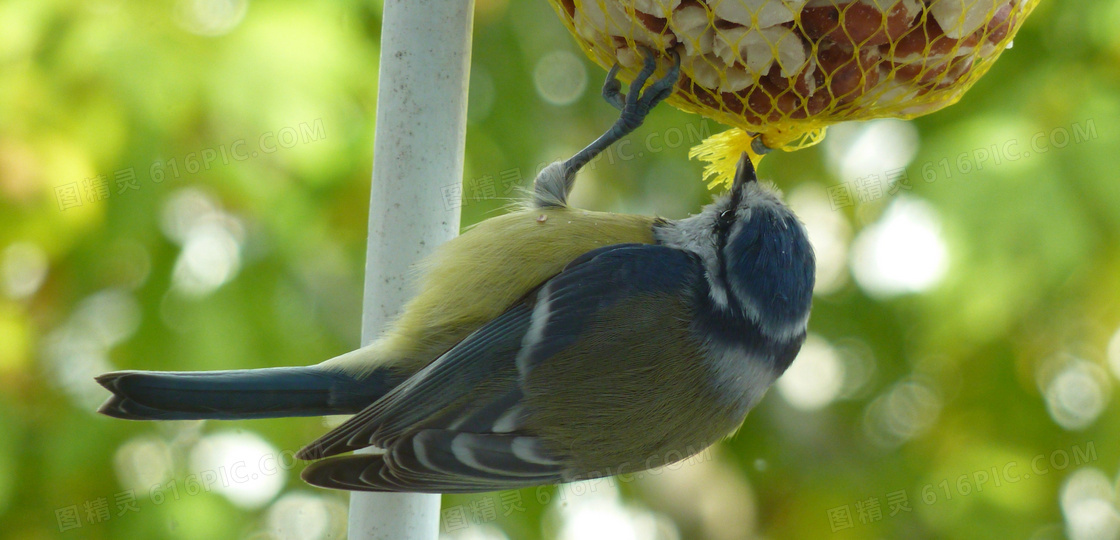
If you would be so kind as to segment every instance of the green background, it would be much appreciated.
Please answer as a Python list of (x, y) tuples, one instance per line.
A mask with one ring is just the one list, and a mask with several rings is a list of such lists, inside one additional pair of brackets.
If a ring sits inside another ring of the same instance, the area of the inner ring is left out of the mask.
[[(104, 393), (91, 377), (110, 369), (214, 369), (309, 364), (349, 350), (358, 343), (381, 12), (379, 3), (258, 1), (149, 3), (6, 0), (0, 3), (0, 434), (0, 538), (337, 538), (345, 532), (345, 496), (301, 484), (291, 453), (338, 421), (317, 419), (157, 424), (118, 421), (93, 414)], [(1120, 368), (1120, 130), (1120, 2), (1113, 0), (1043, 1), (993, 70), (956, 105), (916, 121), (839, 126), (820, 147), (767, 157), (760, 172), (784, 190), (832, 264), (810, 321), (814, 356), (786, 386), (770, 393), (734, 438), (674, 470), (585, 485), (444, 498), (444, 527), (449, 538), (1117, 538), (1120, 522), (1116, 507), (1120, 433), (1113, 396)], [(542, 164), (572, 153), (608, 126), (616, 114), (597, 95), (603, 71), (586, 60), (545, 1), (477, 0), (462, 224), (468, 225), (504, 211)], [(709, 200), (698, 162), (687, 160), (688, 147), (724, 127), (668, 107), (657, 110), (624, 150), (583, 174), (573, 200), (584, 208), (683, 217)], [(864, 272), (877, 260), (902, 274), (902, 290)], [(900, 168), (908, 180), (892, 188)]]

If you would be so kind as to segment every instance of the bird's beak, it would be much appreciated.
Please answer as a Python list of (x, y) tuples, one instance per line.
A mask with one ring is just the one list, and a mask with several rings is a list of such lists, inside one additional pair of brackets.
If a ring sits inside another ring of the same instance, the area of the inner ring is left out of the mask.
[(732, 190), (737, 190), (749, 183), (757, 182), (757, 178), (754, 166), (750, 158), (746, 152), (743, 152), (738, 163), (732, 187)]

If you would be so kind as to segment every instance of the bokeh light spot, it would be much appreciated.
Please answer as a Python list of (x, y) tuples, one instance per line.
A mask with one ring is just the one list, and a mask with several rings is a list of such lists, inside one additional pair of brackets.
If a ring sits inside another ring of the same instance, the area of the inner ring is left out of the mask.
[(878, 297), (888, 297), (906, 293), (916, 293), (926, 291), (939, 283), (946, 271), (948, 264), (947, 248), (941, 236), (939, 219), (934, 208), (922, 200), (909, 197), (899, 197), (890, 204), (879, 221), (862, 230), (853, 244), (851, 265), (854, 277), (861, 288), (869, 294)]
[(274, 540), (314, 540), (342, 537), (345, 529), (346, 508), (339, 500), (311, 493), (296, 492), (284, 495), (271, 505), (267, 514), (268, 528)]
[(545, 54), (537, 63), (534, 70), (534, 80), (538, 94), (547, 102), (553, 105), (561, 106), (570, 104), (579, 99), (587, 87), (588, 77), (582, 61), (570, 52), (561, 50)]
[(650, 511), (623, 504), (620, 499), (617, 488), (599, 479), (559, 486), (559, 489), (567, 490), (568, 504), (550, 506), (553, 520), (560, 522), (558, 540), (677, 540), (679, 535), (671, 521)]
[(170, 447), (162, 440), (156, 437), (145, 436), (134, 438), (127, 441), (118, 448), (114, 456), (114, 467), (121, 485), (141, 493), (146, 493), (154, 487), (160, 485), (171, 476), (173, 468), (173, 461)]
[(192, 450), (190, 457), (191, 468), (200, 478), (204, 476), (217, 478), (210, 485), (212, 490), (224, 496), (235, 505), (244, 509), (254, 509), (262, 507), (279, 494), (286, 480), (286, 471), (293, 462), (292, 457), (279, 451), (260, 436), (250, 432), (221, 432), (204, 437)]
[(211, 37), (223, 35), (231, 31), (241, 23), (247, 13), (248, 5), (248, 0), (178, 0), (175, 9), (175, 21), (182, 28), (187, 31), (198, 35)]
[(488, 524), (473, 524), (468, 528), (452, 532), (444, 533), (440, 535), (440, 540), (509, 540), (509, 537), (498, 528)]
[(809, 334), (797, 357), (787, 370), (776, 382), (778, 393), (795, 408), (808, 411), (820, 409), (834, 401), (839, 395), (844, 385), (844, 365), (835, 349), (823, 338), (815, 334)]
[(942, 401), (937, 391), (923, 381), (908, 379), (894, 384), (890, 389), (874, 399), (865, 411), (865, 431), (872, 441), (882, 447), (891, 448), (924, 434), (933, 426), (940, 414)]
[(212, 198), (198, 190), (186, 189), (174, 194), (163, 207), (162, 228), (167, 236), (183, 246), (173, 270), (173, 289), (189, 297), (200, 297), (208, 295), (235, 277), (241, 267), (241, 246), (244, 235), (244, 227), (236, 217), (221, 210)]
[(1055, 422), (1066, 430), (1081, 430), (1093, 424), (1104, 410), (1108, 402), (1111, 388), (1107, 374), (1099, 365), (1080, 359), (1068, 360), (1045, 384), (1044, 391), (1048, 411)]
[(1062, 512), (1065, 518), (1067, 535), (1070, 540), (1115, 540), (1120, 537), (1120, 515), (1114, 505), (1115, 492), (1107, 476), (1100, 470), (1093, 468), (1085, 468), (1073, 472), (1066, 480), (1061, 488), (1060, 499)]
[(827, 166), (845, 183), (877, 175), (880, 181), (885, 182), (885, 173), (903, 168), (913, 160), (919, 148), (920, 138), (916, 128), (909, 122), (896, 119), (877, 119), (865, 122), (848, 122), (829, 127), (829, 136), (824, 139), (824, 154)]
[(40, 288), (46, 277), (48, 269), (48, 259), (46, 253), (36, 244), (29, 242), (17, 242), (6, 247), (0, 255), (0, 288), (6, 296), (15, 299), (22, 299), (31, 296)]
[(1120, 328), (1118, 328), (1109, 341), (1107, 348), (1107, 361), (1114, 376), (1120, 379)]

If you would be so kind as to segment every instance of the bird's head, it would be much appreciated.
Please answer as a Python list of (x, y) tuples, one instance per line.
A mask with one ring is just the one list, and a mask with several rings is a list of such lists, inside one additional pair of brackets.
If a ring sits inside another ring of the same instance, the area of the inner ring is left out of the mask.
[(815, 258), (804, 227), (776, 193), (759, 183), (750, 159), (743, 154), (731, 189), (697, 214), (685, 219), (669, 223), (656, 234), (662, 243), (697, 253), (705, 265), (711, 300), (717, 310), (736, 316), (743, 316), (758, 324), (763, 334), (776, 339), (786, 339), (804, 334), (809, 314), (815, 277)]

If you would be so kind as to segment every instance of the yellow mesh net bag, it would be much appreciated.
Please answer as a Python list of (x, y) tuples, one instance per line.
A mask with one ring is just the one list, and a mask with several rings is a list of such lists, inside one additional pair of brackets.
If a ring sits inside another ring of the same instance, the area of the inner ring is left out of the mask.
[(794, 150), (820, 142), (827, 125), (843, 121), (888, 117), (913, 118), (953, 104), (992, 66), (1039, 0), (549, 0), (591, 59), (608, 68), (617, 62), (622, 66), (621, 79), (632, 80), (642, 63), (641, 46), (667, 57), (672, 50), (681, 57), (681, 77), (669, 104), (735, 127), (706, 140), (690, 154), (710, 162), (705, 176), (728, 182), (740, 153), (747, 150), (755, 160), (768, 149)]

